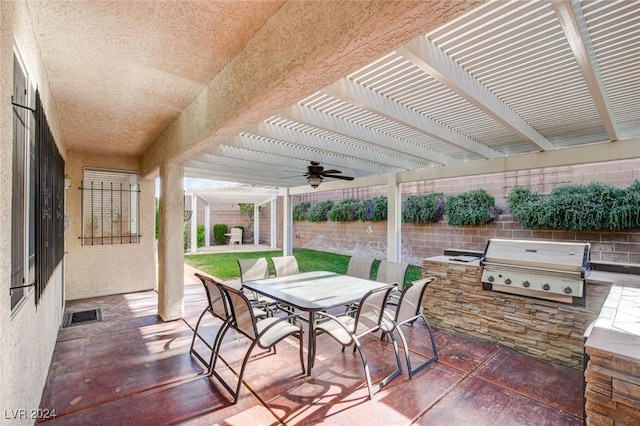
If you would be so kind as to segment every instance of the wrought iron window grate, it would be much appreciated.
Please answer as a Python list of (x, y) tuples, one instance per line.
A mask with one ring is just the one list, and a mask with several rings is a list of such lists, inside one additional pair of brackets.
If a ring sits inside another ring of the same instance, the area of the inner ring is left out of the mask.
[(140, 191), (137, 173), (118, 171), (85, 169), (81, 187), (83, 208), (82, 213), (82, 245), (136, 244), (140, 242), (139, 223), (139, 197)]

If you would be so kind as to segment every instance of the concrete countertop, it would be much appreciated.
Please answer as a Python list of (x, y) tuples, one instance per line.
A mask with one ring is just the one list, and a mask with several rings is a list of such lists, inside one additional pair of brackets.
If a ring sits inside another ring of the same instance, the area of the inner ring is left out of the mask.
[(430, 257), (425, 259), (426, 261), (445, 262), (454, 264), (467, 265), (480, 266), (480, 257), (475, 260), (470, 260), (466, 261), (460, 260), (456, 260), (456, 258), (467, 259), (467, 257), (463, 256), (442, 255), (438, 256)]
[(612, 281), (612, 286), (598, 318), (592, 325), (591, 330), (586, 333), (588, 335), (585, 346), (640, 362), (640, 275), (599, 273), (592, 277), (600, 281)]

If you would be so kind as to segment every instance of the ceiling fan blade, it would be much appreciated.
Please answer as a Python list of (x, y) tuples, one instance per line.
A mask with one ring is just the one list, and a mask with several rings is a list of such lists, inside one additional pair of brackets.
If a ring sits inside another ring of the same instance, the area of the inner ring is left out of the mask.
[(325, 170), (320, 173), (325, 174), (334, 174), (339, 173), (337, 174), (343, 173), (339, 170), (331, 169), (329, 170)]
[(289, 179), (297, 177), (303, 177), (302, 175), (298, 174), (294, 175), (281, 177), (278, 179)]
[(337, 175), (323, 175), (324, 177), (338, 179), (351, 181), (354, 180), (354, 177)]

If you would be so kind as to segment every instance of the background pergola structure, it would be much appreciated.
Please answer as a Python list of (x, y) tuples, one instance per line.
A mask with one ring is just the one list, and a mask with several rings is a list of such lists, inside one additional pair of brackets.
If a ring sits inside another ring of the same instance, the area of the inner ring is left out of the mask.
[(279, 194), (277, 189), (269, 187), (259, 187), (252, 185), (240, 185), (208, 186), (198, 186), (191, 188), (185, 195), (191, 197), (191, 207), (192, 213), (190, 230), (191, 242), (190, 252), (193, 253), (197, 252), (197, 237), (198, 207), (201, 202), (204, 206), (205, 247), (210, 245), (210, 219), (211, 215), (210, 208), (212, 204), (239, 203), (249, 203), (254, 205), (254, 245), (259, 245), (260, 219), (259, 210), (260, 206), (269, 203), (271, 207), (270, 228), (270, 240), (271, 248), (276, 249), (276, 200)]

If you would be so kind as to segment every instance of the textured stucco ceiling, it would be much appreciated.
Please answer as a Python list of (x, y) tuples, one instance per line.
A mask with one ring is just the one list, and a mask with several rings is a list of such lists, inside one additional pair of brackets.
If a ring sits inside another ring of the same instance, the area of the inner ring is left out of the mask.
[(111, 154), (140, 156), (208, 83), (218, 73), (240, 52), (251, 38), (285, 1), (279, 0), (262, 1), (28, 1), (32, 24), (52, 93), (67, 149)]

